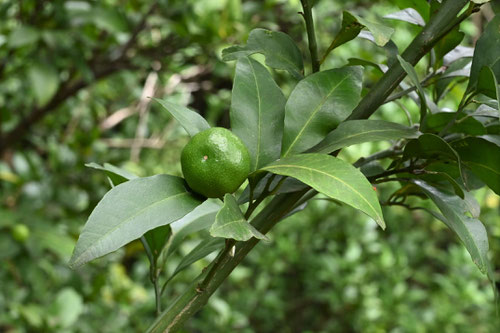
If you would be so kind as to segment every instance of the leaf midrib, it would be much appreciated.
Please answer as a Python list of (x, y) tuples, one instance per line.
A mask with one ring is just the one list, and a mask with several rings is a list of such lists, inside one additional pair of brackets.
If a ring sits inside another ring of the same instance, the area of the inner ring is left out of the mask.
[(255, 165), (255, 169), (257, 169), (259, 165), (260, 150), (261, 144), (261, 113), (262, 112), (261, 107), (261, 102), (259, 86), (257, 80), (255, 70), (251, 61), (248, 57), (247, 60), (251, 68), (253, 75), (253, 76), (255, 83), (257, 96), (258, 106), (258, 131), (257, 148)]

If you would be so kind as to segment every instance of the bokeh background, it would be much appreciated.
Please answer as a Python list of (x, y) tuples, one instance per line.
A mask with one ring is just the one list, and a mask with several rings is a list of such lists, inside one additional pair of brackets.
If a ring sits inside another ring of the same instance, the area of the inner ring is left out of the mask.
[[(74, 271), (66, 266), (77, 238), (91, 210), (110, 187), (104, 173), (84, 167), (87, 162), (110, 163), (142, 176), (164, 173), (180, 175), (179, 153), (188, 139), (184, 131), (150, 96), (166, 98), (197, 110), (213, 125), (229, 127), (228, 119), (234, 64), (221, 62), (222, 48), (245, 42), (251, 30), (258, 27), (283, 31), (294, 37), (307, 60), (307, 48), (299, 1), (188, 0), (176, 1), (112, 0), (90, 1), (0, 0), (0, 332), (143, 332), (154, 319), (154, 292), (150, 283), (148, 261), (139, 242), (130, 243), (125, 248)], [(500, 328), (492, 288), (453, 233), (422, 211), (409, 212), (398, 207), (383, 211), (388, 225), (386, 232), (378, 229), (373, 221), (350, 208), (317, 197), (301, 212), (280, 223), (270, 234), (271, 242), (259, 244), (209, 301), (206, 307), (187, 323), (185, 332), (498, 332)], [(342, 9), (396, 27), (393, 39), (401, 52), (420, 28), (407, 23), (381, 18), (385, 15), (411, 5), (413, 0), (343, 1), (317, 0), (315, 14), (320, 49), (324, 51), (339, 28)], [(500, 199), (490, 191), (480, 190), (475, 194), (482, 207), (481, 219), (490, 233), (491, 257), (500, 268)], [(342, 67), (352, 56), (384, 64), (386, 58), (385, 50), (359, 38), (334, 50), (322, 68)], [(484, 25), (498, 7), (496, 1), (460, 26), (466, 37), (461, 45), (472, 46)], [(164, 304), (178, 295), (215, 254), (179, 274), (169, 286)], [(357, 145), (344, 151), (341, 157), (350, 161), (387, 147), (387, 143)], [(406, 115), (397, 104), (386, 104), (374, 117), (405, 123)], [(171, 272), (182, 257), (200, 241), (197, 235), (191, 235), (166, 267)], [(272, 71), (287, 96), (295, 83), (285, 72)], [(458, 85), (449, 92), (443, 106), (456, 102), (462, 96), (464, 87)], [(379, 74), (367, 68), (364, 88), (374, 85)], [(416, 119), (419, 110), (410, 99), (401, 102)], [(425, 72), (425, 59), (416, 69)], [(391, 190), (380, 188), (381, 196)]]

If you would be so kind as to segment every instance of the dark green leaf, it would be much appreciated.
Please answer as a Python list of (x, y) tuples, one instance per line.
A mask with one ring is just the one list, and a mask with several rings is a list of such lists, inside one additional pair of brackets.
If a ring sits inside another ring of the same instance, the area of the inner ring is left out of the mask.
[(412, 8), (416, 9), (423, 19), (424, 19), (426, 23), (429, 19), (430, 6), (426, 0), (396, 0), (396, 2), (397, 6), (401, 9)]
[(417, 89), (418, 94), (420, 102), (420, 113), (421, 120), (422, 122), (426, 115), (427, 106), (427, 102), (425, 92), (422, 87), (419, 80), (416, 72), (412, 65), (408, 62), (404, 60), (401, 56), (397, 55), (398, 60), (405, 71), (408, 75), (410, 79)]
[(496, 193), (500, 195), (500, 147), (493, 143), (483, 139), (470, 137), (453, 143), (453, 146), (459, 154), (462, 160), (462, 163), (466, 166)]
[(221, 238), (214, 238), (210, 237), (203, 240), (191, 251), (185, 256), (182, 259), (172, 274), (169, 278), (170, 280), (179, 273), (188, 267), (192, 264), (205, 257), (211, 253), (220, 249), (224, 246), (225, 240)]
[(168, 257), (178, 249), (184, 238), (190, 234), (206, 229), (214, 223), (216, 215), (221, 206), (218, 201), (207, 200), (188, 214), (179, 220), (172, 223), (171, 226), (173, 233), (173, 235), (169, 242), (166, 257)]
[(413, 158), (419, 158), (441, 160), (451, 160), (456, 162), (464, 184), (466, 183), (466, 178), (463, 173), (461, 160), (459, 154), (445, 141), (439, 136), (432, 134), (423, 134), (417, 139), (410, 140), (407, 144), (404, 149), (403, 157), (406, 159)]
[(421, 26), (425, 26), (425, 22), (421, 15), (415, 9), (411, 8), (406, 8), (404, 9), (384, 16), (384, 18), (389, 19), (394, 19), (407, 22), (412, 24)]
[(146, 251), (150, 257), (151, 265), (156, 267), (158, 259), (166, 245), (168, 240), (172, 234), (171, 225), (164, 225), (151, 230), (150, 230), (144, 234), (144, 238), (147, 244), (144, 244), (145, 248), (147, 245)]
[(481, 138), (485, 140), (495, 144), (500, 147), (500, 135), (496, 135), (490, 134), (489, 135), (485, 135), (479, 136)]
[[(452, 133), (462, 133), (472, 135), (482, 135), (487, 133), (486, 129), (483, 124), (472, 116), (461, 112), (458, 116), (454, 124), (450, 127), (448, 131)], [(440, 113), (431, 114), (427, 115), (422, 126), (422, 131), (426, 132), (430, 132), (439, 133), (449, 122), (453, 120), (456, 115), (456, 112), (438, 112)]]
[(248, 56), (255, 53), (262, 53), (266, 58), (266, 64), (270, 67), (289, 71), (295, 77), (301, 80), (303, 71), (303, 59), (300, 51), (291, 37), (284, 33), (262, 29), (253, 29), (250, 34), (246, 46), (234, 46), (227, 48), (222, 51), (222, 59), (225, 61), (235, 60), (241, 57)]
[(321, 62), (323, 62), (331, 51), (337, 47), (355, 38), (364, 27), (353, 15), (346, 11), (343, 11), (342, 23), (340, 29), (337, 33), (332, 42), (326, 51)]
[(459, 31), (459, 26), (457, 26), (448, 33), (441, 39), (438, 42), (434, 47), (435, 55), (435, 64), (434, 68), (437, 69), (443, 65), (444, 56), (454, 49), (460, 44), (463, 39), (465, 35), (464, 33)]
[(362, 78), (362, 67), (348, 67), (347, 68), (335, 69), (315, 73), (300, 81), (292, 92), (287, 102), (285, 112), (285, 128), (283, 137), (282, 156), (286, 156), (305, 151), (318, 143), (342, 121), (348, 117), (358, 102), (361, 90)]
[(154, 98), (154, 100), (161, 104), (183, 127), (188, 133), (191, 137), (202, 131), (211, 128), (207, 122), (201, 115), (196, 112), (189, 109), (183, 106), (169, 102), (165, 100)]
[(37, 42), (40, 37), (40, 33), (37, 29), (27, 26), (23, 25), (12, 31), (8, 38), (8, 46), (12, 48), (16, 48), (21, 47), (27, 45), (32, 45)]
[(201, 203), (186, 190), (185, 184), (182, 178), (166, 175), (158, 175), (156, 176), (134, 179), (121, 184), (110, 190), (97, 205), (85, 225), (77, 243), (70, 263), (70, 267), (76, 267), (116, 250), (122, 246), (138, 238), (151, 229), (174, 222), (188, 213)]
[(379, 23), (373, 22), (356, 15), (352, 15), (357, 21), (365, 27), (373, 34), (375, 42), (378, 46), (382, 46), (386, 45), (389, 41), (391, 37), (394, 32), (394, 29)]
[(127, 171), (105, 162), (103, 166), (96, 163), (92, 162), (84, 165), (87, 167), (105, 171), (114, 186), (115, 186), (132, 179), (138, 178), (139, 177)]
[(231, 194), (226, 194), (224, 197), (224, 205), (217, 214), (215, 221), (210, 230), (210, 234), (214, 237), (230, 238), (239, 241), (246, 241), (253, 237), (260, 239), (267, 239), (267, 237), (261, 233), (250, 224), (246, 220), (235, 199)]
[(29, 68), (28, 75), (35, 98), (38, 106), (42, 106), (49, 102), (54, 95), (57, 91), (60, 82), (58, 73), (55, 69), (50, 66), (45, 65), (38, 63), (36, 63)]
[(361, 143), (368, 142), (386, 140), (391, 140), (417, 138), (421, 133), (416, 129), (395, 123), (379, 120), (352, 120), (341, 123), (336, 129), (329, 133), (323, 141), (310, 150), (315, 152), (328, 154), (342, 148)]
[(500, 87), (498, 84), (497, 79), (494, 74), (490, 67), (484, 66), (480, 71), (476, 89), (476, 93), (481, 93), (489, 97), (496, 99), (499, 105), (498, 109), (500, 112)]
[(295, 178), (333, 199), (340, 201), (360, 210), (372, 218), (383, 228), (385, 228), (385, 224), (379, 202), (376, 194), (371, 185), (361, 172), (350, 164), (342, 160), (329, 155), (321, 154), (303, 154), (284, 158), (267, 166), (262, 169), (276, 174), (283, 175)]
[(479, 215), (479, 208), (472, 195), (466, 192), (466, 198), (463, 200), (454, 195), (439, 190), (420, 180), (415, 180), (414, 183), (418, 185), (424, 192), (436, 205), (440, 210), (444, 216), (443, 222), (458, 235), (461, 240), (470, 254), (474, 262), (483, 273), (490, 275), (491, 268), (491, 264), (488, 259), (488, 251), (489, 245), (486, 231), (482, 223), (477, 219)]
[(237, 62), (232, 94), (230, 118), (232, 131), (246, 144), (251, 156), (251, 172), (279, 158), (280, 154), (283, 131), (283, 123), (286, 99), (266, 68), (256, 61), (248, 57), (240, 57)]
[(476, 44), (471, 70), (469, 83), (467, 90), (470, 92), (474, 90), (477, 85), (481, 69), (485, 66), (489, 66), (493, 72), (498, 82), (500, 78), (500, 15), (496, 15), (486, 26), (484, 30)]

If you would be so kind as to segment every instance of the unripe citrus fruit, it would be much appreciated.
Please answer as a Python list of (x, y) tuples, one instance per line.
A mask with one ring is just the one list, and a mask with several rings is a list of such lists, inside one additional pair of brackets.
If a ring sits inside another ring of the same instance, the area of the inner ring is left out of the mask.
[(29, 229), (26, 225), (22, 224), (17, 224), (12, 227), (11, 232), (12, 236), (16, 241), (20, 242), (24, 242), (28, 239), (30, 235), (30, 231)]
[(181, 164), (184, 177), (191, 189), (198, 193), (210, 198), (218, 198), (222, 197), (227, 193), (232, 193), (237, 190), (247, 177), (250, 171), (250, 157), (247, 149), (243, 142), (235, 135), (230, 131), (224, 128), (215, 127), (200, 132), (193, 136), (181, 153)]

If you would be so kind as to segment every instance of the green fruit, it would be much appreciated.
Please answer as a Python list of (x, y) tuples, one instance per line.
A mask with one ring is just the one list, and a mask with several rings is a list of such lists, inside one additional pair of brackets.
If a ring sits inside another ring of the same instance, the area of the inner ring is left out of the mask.
[(20, 242), (24, 242), (29, 238), (30, 232), (29, 228), (26, 225), (22, 224), (17, 224), (12, 227), (11, 232), (12, 236), (16, 241)]
[(250, 171), (250, 157), (247, 149), (242, 141), (230, 131), (224, 128), (216, 127), (202, 131), (196, 134), (184, 148), (181, 154), (181, 163), (183, 175), (191, 189), (198, 193), (210, 198), (218, 198), (222, 197), (227, 193), (232, 193), (237, 190), (247, 177)]

